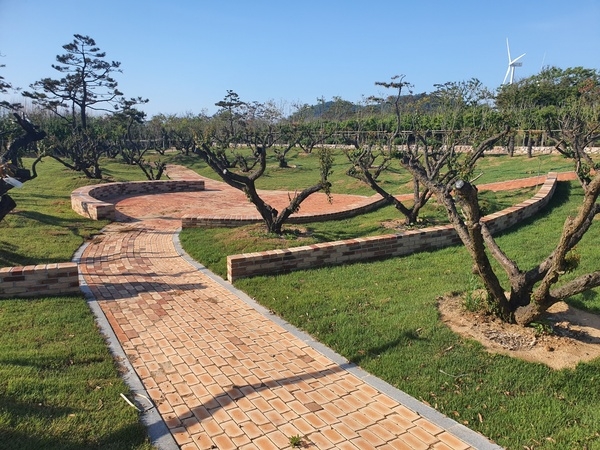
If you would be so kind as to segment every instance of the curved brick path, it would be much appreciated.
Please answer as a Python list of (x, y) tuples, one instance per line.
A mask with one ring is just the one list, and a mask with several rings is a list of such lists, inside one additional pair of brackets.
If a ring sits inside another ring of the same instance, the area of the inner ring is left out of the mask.
[[(185, 193), (134, 197), (120, 200), (117, 206), (121, 222), (114, 222), (79, 253), (80, 272), (88, 293), (106, 318), (106, 332), (110, 338), (111, 328), (141, 383), (137, 392), (151, 398), (155, 406), (140, 404), (148, 411), (142, 416), (150, 426), (151, 435), (161, 448), (204, 449), (290, 449), (290, 436), (302, 436), (307, 449), (498, 449), (496, 445), (345, 361), (340, 357), (260, 308), (242, 293), (182, 256), (176, 238), (182, 215), (197, 207), (199, 199)], [(201, 194), (204, 209), (212, 213), (220, 207), (219, 200), (237, 194), (221, 183), (208, 182), (209, 195)], [(170, 178), (198, 177), (192, 172), (170, 167)], [(332, 205), (315, 203), (302, 207), (309, 211)], [(339, 206), (357, 201), (352, 197), (333, 201)], [(148, 418), (160, 414), (166, 426)], [(137, 380), (131, 372), (127, 378)]]

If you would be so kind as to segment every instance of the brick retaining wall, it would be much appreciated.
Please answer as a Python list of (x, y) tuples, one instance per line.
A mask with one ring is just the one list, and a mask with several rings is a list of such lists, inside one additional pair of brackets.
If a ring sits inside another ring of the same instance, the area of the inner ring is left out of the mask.
[[(460, 239), (451, 225), (445, 225), (395, 234), (324, 243), (292, 248), (227, 256), (227, 279), (232, 282), (239, 278), (311, 268), (406, 255), (419, 251), (433, 250), (460, 243)], [(535, 214), (548, 204), (556, 187), (557, 173), (550, 173), (536, 195), (524, 202), (483, 218), (493, 234), (506, 229)]]
[(68, 263), (61, 263), (15, 267), (0, 268), (0, 298), (44, 296), (79, 294), (80, 292), (78, 273), (78, 267), (76, 263), (70, 262)]
[[(381, 198), (379, 194), (367, 197), (362, 201), (343, 210), (330, 212), (314, 213), (296, 213), (290, 216), (286, 223), (298, 224), (334, 220), (338, 220), (353, 217), (373, 211), (387, 204), (385, 199)], [(201, 216), (187, 215), (182, 217), (182, 228), (205, 228), (228, 227), (236, 227), (264, 222), (261, 218), (257, 217), (226, 215), (220, 213), (213, 216)]]
[(157, 193), (180, 192), (187, 192), (204, 190), (204, 180), (159, 180), (157, 181), (147, 181), (125, 182), (109, 183), (85, 186), (76, 190), (71, 193), (71, 206), (74, 211), (83, 216), (95, 220), (114, 220), (115, 216), (115, 209), (114, 204), (109, 200), (124, 196), (131, 196)]

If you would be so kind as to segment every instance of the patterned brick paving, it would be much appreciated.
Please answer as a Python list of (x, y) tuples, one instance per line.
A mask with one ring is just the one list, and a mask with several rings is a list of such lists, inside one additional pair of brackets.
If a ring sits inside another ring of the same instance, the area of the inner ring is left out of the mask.
[[(277, 324), (242, 300), (233, 291), (188, 263), (178, 253), (172, 238), (180, 226), (179, 217), (198, 205), (185, 193), (135, 197), (121, 200), (117, 206), (121, 222), (112, 223), (83, 251), (80, 262), (82, 276), (107, 318), (128, 358), (179, 447), (183, 449), (290, 449), (290, 436), (301, 436), (306, 449), (465, 449), (474, 448), (445, 428), (408, 408), (313, 348), (286, 328)], [(204, 196), (203, 208), (215, 212), (226, 188), (212, 181), (208, 192), (220, 195)], [(171, 178), (195, 176), (171, 166)], [(331, 206), (325, 202), (321, 207), (316, 200), (307, 210)], [(499, 448), (482, 439), (486, 444), (482, 448)], [(339, 201), (353, 203), (354, 198)]]

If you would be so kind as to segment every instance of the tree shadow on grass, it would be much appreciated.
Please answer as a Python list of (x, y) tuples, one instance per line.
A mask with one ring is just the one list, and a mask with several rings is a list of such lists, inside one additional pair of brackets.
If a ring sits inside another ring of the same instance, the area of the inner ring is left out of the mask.
[(598, 302), (599, 293), (595, 290), (589, 290), (582, 293), (575, 297), (569, 299), (565, 302), (574, 307), (591, 313), (600, 314), (600, 306), (590, 305), (590, 302)]
[(62, 218), (55, 216), (34, 211), (26, 211), (22, 210), (15, 213), (15, 215), (37, 222), (48, 225), (59, 227), (63, 227), (67, 228), (73, 226), (73, 219), (68, 219)]
[[(82, 415), (86, 412), (72, 408), (51, 406), (33, 402), (24, 402), (13, 397), (2, 395), (0, 399), (0, 411), (4, 417), (8, 419), (0, 424), (0, 450), (28, 449), (61, 450), (71, 450), (108, 448), (117, 450), (141, 447), (147, 442), (147, 432), (141, 423), (132, 423), (114, 430), (102, 436), (90, 436), (86, 433), (74, 429), (79, 426), (75, 416)], [(67, 416), (73, 416), (73, 428), (63, 422)], [(32, 421), (39, 425), (32, 425)]]
[(356, 354), (348, 358), (350, 362), (359, 365), (365, 360), (375, 358), (382, 354), (399, 346), (404, 345), (410, 345), (410, 341), (421, 341), (426, 339), (420, 336), (417, 330), (409, 330), (403, 332), (399, 337), (395, 339), (378, 346), (357, 352)]

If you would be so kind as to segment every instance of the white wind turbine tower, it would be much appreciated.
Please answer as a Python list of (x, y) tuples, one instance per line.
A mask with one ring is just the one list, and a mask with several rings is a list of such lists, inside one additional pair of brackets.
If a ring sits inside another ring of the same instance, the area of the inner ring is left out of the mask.
[(508, 63), (508, 67), (502, 84), (506, 84), (507, 79), (510, 74), (509, 84), (513, 84), (514, 79), (515, 67), (522, 67), (522, 62), (518, 61), (525, 55), (525, 53), (519, 56), (513, 60), (511, 57), (508, 38), (507, 39)]

